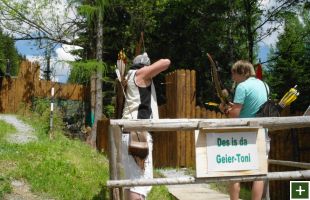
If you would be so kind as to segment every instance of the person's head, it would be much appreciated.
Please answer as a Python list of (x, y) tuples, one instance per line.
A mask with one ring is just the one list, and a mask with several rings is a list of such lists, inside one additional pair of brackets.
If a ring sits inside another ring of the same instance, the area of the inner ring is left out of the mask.
[(139, 55), (134, 58), (133, 63), (133, 67), (135, 68), (139, 68), (150, 65), (150, 60), (147, 53), (145, 51), (144, 53)]
[(255, 71), (253, 65), (249, 62), (245, 60), (240, 60), (236, 62), (235, 62), (232, 67), (231, 69), (232, 77), (234, 81), (239, 82), (243, 81), (250, 77), (254, 77), (256, 76)]

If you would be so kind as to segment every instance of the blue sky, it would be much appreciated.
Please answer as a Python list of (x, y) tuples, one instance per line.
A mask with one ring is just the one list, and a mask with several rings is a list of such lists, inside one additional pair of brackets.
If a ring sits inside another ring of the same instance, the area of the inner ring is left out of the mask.
[(270, 49), (268, 45), (264, 44), (259, 47), (258, 58), (259, 60), (260, 58), (261, 62), (263, 62), (267, 61), (268, 57), (268, 54)]
[(35, 47), (34, 42), (29, 41), (25, 41), (19, 40), (21, 41), (16, 41), (15, 45), (18, 50), (19, 53), (23, 55), (25, 55), (38, 56), (43, 55), (44, 51), (45, 50), (39, 50), (39, 49)]

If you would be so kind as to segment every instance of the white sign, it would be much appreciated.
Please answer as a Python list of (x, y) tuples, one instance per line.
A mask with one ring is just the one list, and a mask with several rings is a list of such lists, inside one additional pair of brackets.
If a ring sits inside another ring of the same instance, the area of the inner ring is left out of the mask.
[(257, 170), (259, 167), (258, 154), (256, 142), (257, 140), (257, 130), (252, 132), (216, 133), (208, 133), (206, 138), (207, 146), (207, 155), (208, 171), (213, 172), (228, 171), (251, 170)]

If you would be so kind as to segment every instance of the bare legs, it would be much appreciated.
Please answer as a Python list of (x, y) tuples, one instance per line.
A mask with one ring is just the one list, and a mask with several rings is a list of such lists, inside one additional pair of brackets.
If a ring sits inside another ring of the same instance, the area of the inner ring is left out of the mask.
[[(252, 187), (252, 195), (251, 199), (254, 200), (261, 200), (262, 198), (263, 191), (264, 187), (264, 182), (262, 181), (254, 181)], [(238, 182), (234, 182), (236, 183), (231, 183), (229, 186), (230, 199), (233, 200), (237, 200), (239, 199), (240, 187), (240, 183)]]
[(240, 183), (238, 182), (234, 182), (236, 183), (230, 183), (229, 188), (230, 200), (238, 200), (239, 198), (240, 187)]
[(252, 187), (252, 200), (261, 200), (262, 198), (263, 191), (264, 187), (264, 182), (262, 181), (254, 181)]

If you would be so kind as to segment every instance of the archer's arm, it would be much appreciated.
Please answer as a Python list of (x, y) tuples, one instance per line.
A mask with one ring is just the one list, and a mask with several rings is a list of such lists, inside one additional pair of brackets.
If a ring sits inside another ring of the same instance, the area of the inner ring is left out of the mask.
[(161, 59), (148, 66), (146, 66), (140, 69), (136, 72), (136, 84), (139, 86), (145, 86), (149, 85), (153, 77), (154, 77), (159, 74), (159, 73), (168, 69), (170, 65), (171, 61), (168, 59)]

